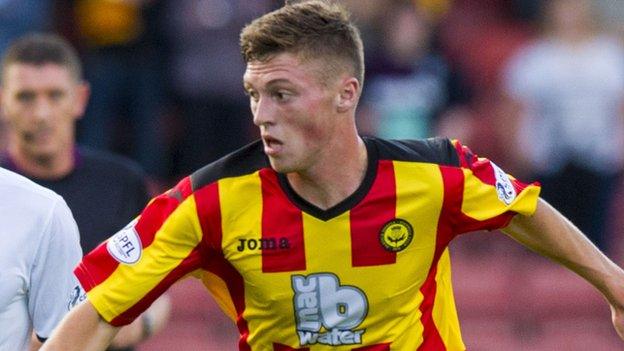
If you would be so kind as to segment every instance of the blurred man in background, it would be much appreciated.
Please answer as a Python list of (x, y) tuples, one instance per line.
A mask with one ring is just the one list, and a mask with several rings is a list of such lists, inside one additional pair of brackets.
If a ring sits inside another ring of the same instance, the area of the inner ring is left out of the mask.
[(610, 242), (607, 231), (609, 210), (624, 169), (624, 127), (624, 47), (619, 39), (602, 30), (595, 2), (588, 0), (552, 0), (544, 3), (544, 34), (525, 47), (512, 59), (504, 75), (507, 94), (517, 107), (519, 123), (518, 129), (521, 160), (533, 176), (542, 183), (544, 197), (577, 225), (600, 249), (607, 250)]
[[(138, 166), (129, 160), (114, 155), (77, 146), (75, 142), (75, 123), (83, 115), (89, 96), (89, 85), (82, 80), (81, 64), (73, 48), (62, 37), (46, 34), (35, 34), (21, 37), (10, 46), (3, 58), (0, 97), (0, 107), (7, 130), (7, 150), (1, 163), (4, 167), (26, 176), (34, 181), (55, 191), (64, 197), (75, 216), (81, 235), (81, 244), (84, 252), (89, 252), (130, 220), (149, 200), (144, 175)], [(162, 327), (168, 317), (169, 303), (164, 296), (134, 324), (126, 328), (112, 344), (116, 347), (128, 347), (136, 344)]]

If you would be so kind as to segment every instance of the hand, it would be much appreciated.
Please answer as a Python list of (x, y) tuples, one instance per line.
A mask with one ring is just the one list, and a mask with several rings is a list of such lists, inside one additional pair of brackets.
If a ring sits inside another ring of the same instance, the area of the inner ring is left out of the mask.
[(612, 320), (614, 327), (620, 338), (624, 340), (624, 309), (621, 307), (617, 307), (613, 305), (610, 305), (612, 314)]

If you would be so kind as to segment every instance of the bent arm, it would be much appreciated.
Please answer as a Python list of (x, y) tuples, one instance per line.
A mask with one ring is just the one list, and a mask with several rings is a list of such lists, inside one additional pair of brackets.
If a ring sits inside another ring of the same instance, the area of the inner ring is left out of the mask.
[(169, 317), (171, 306), (169, 295), (162, 295), (142, 314), (135, 321), (128, 325), (121, 328), (110, 345), (115, 348), (129, 348), (138, 344), (163, 329)]
[(49, 339), (44, 344), (40, 351), (74, 351), (89, 350), (94, 351), (101, 350), (105, 350), (120, 329), (112, 326), (101, 318), (91, 303), (87, 299), (82, 303), (71, 310), (65, 317)]
[(561, 264), (581, 276), (599, 290), (611, 305), (614, 325), (620, 337), (624, 339), (624, 271), (608, 258), (590, 242), (580, 230), (544, 200), (540, 199), (535, 214), (530, 216), (517, 215), (503, 231), (512, 238), (532, 250)]

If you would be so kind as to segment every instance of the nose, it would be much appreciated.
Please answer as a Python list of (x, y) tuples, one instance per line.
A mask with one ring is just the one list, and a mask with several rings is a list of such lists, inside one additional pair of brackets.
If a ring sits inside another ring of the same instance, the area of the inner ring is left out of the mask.
[(251, 105), (253, 117), (253, 122), (257, 127), (265, 126), (265, 127), (274, 123), (274, 110), (270, 99), (259, 97), (257, 101), (252, 101)]
[(34, 116), (36, 121), (46, 121), (50, 119), (51, 119), (53, 113), (53, 109), (50, 102), (46, 100), (48, 99), (42, 98), (38, 98), (36, 102), (34, 110)]

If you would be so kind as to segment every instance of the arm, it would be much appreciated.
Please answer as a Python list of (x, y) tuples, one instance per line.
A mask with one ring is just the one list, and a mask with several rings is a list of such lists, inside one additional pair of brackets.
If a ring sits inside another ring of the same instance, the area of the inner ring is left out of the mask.
[(120, 329), (112, 326), (102, 319), (88, 299), (83, 302), (71, 310), (51, 336), (44, 344), (40, 351), (71, 351), (90, 350), (94, 351), (101, 350), (105, 350)]
[(610, 260), (591, 243), (572, 223), (547, 203), (540, 199), (535, 214), (530, 216), (517, 215), (503, 231), (512, 238), (532, 250), (566, 267), (579, 275), (599, 290), (609, 303), (611, 307), (613, 323), (619, 336), (624, 340), (624, 271)]
[(121, 328), (110, 345), (115, 348), (124, 348), (131, 347), (145, 340), (162, 329), (166, 323), (169, 316), (171, 305), (168, 295), (163, 295), (157, 300), (138, 318), (130, 324)]
[(31, 336), (31, 340), (30, 344), (29, 351), (36, 351), (40, 349), (42, 345), (42, 344), (39, 340), (34, 332), (33, 332)]

